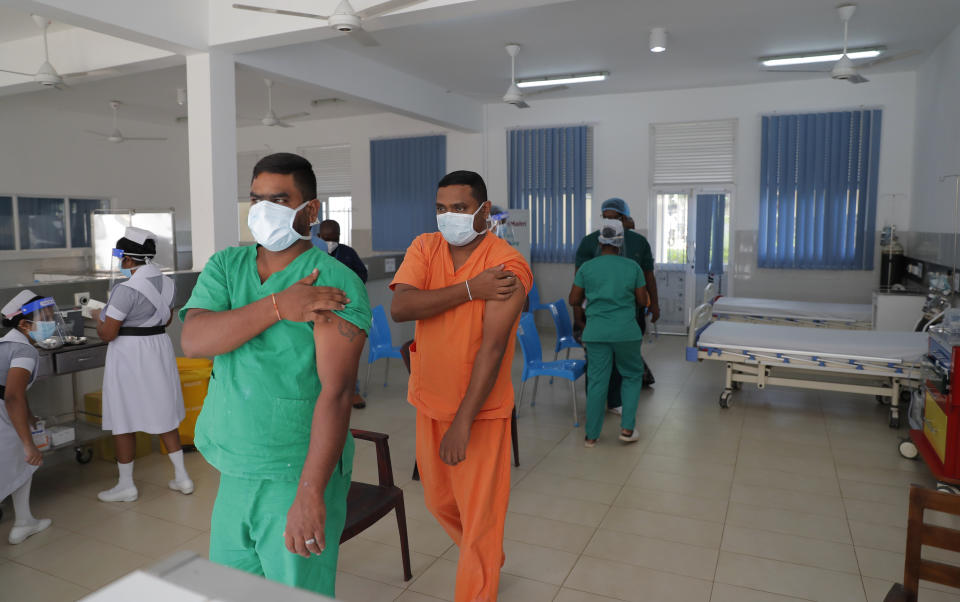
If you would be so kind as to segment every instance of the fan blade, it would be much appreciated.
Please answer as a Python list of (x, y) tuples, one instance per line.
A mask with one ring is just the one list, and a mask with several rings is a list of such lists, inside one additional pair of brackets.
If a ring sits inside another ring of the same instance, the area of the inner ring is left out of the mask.
[(282, 122), (309, 116), (311, 114), (308, 112), (300, 112), (302, 113), (297, 113), (278, 117), (277, 119)]
[(0, 69), (0, 72), (8, 73), (13, 74), (20, 75), (33, 78), (36, 74), (34, 73), (28, 73), (10, 70), (4, 69)]
[(923, 53), (919, 50), (912, 50), (906, 52), (882, 57), (863, 65), (859, 65), (857, 69), (866, 69), (887, 63), (900, 60), (914, 56)]
[(863, 76), (859, 74), (859, 73), (846, 79), (847, 82), (854, 84), (859, 84), (868, 82), (869, 80)]
[(109, 138), (110, 136), (109, 134), (88, 130), (84, 130), (84, 132), (90, 134), (98, 136), (104, 138)]
[(285, 10), (254, 6), (242, 4), (233, 4), (232, 7), (238, 9), (265, 13), (289, 16), (300, 17), (323, 20), (328, 20), (329, 16)]
[(61, 74), (62, 79), (63, 78), (90, 77), (95, 76), (119, 74), (119, 70), (114, 68), (105, 68), (96, 70), (81, 72), (76, 72), (65, 74)]
[(273, 127), (291, 128), (294, 126), (292, 125), (278, 120), (274, 125), (273, 123)]
[(367, 47), (376, 47), (380, 45), (378, 41), (368, 32), (361, 28), (357, 28), (350, 32), (349, 35), (352, 39)]
[(378, 16), (392, 12), (394, 12), (412, 5), (424, 2), (426, 0), (389, 0), (378, 4), (374, 5), (360, 11), (356, 12), (356, 16), (362, 19), (372, 18)]
[(559, 85), (540, 89), (530, 92), (524, 91), (524, 96), (527, 97), (565, 90), (569, 88), (568, 86), (564, 85)]
[(831, 72), (828, 70), (808, 70), (786, 69), (763, 69), (762, 71), (766, 72), (783, 73), (815, 73), (828, 74)]
[(123, 137), (123, 141), (165, 141), (168, 139), (164, 137)]
[(514, 103), (514, 106), (518, 108), (519, 109), (523, 109), (530, 108), (530, 105), (524, 101), (520, 101), (519, 103)]

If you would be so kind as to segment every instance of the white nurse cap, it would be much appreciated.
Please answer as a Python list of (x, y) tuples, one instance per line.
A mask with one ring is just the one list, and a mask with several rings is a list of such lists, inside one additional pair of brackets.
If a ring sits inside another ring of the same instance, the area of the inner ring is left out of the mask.
[(21, 308), (31, 300), (37, 296), (34, 292), (25, 289), (19, 293), (8, 303), (0, 311), (5, 319), (11, 319), (21, 313)]
[(155, 234), (147, 230), (131, 226), (126, 228), (124, 236), (127, 239), (139, 245), (145, 244), (146, 240), (151, 239), (156, 240), (157, 238)]

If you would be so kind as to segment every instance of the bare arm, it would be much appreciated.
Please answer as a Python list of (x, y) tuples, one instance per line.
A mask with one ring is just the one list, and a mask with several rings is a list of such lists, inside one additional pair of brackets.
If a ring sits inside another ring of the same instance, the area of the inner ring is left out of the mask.
[[(312, 422), (310, 443), (295, 499), (288, 513), (285, 534), (287, 549), (304, 557), (321, 553), (325, 545), (324, 533), (325, 517), (324, 493), (332, 473), (341, 457), (348, 430), (357, 368), (366, 337), (364, 331), (335, 314), (324, 312), (318, 316), (314, 324), (317, 372), (323, 387), (316, 404)], [(305, 544), (312, 538), (316, 543)]]
[(582, 330), (585, 324), (586, 319), (583, 304), (585, 297), (585, 293), (583, 288), (576, 285), (573, 285), (568, 299), (573, 312), (573, 321), (575, 330)]
[(429, 290), (422, 290), (410, 285), (400, 283), (396, 284), (391, 305), (391, 317), (396, 322), (404, 322), (425, 319), (438, 315), (471, 300), (505, 300), (511, 298), (514, 293), (523, 288), (512, 273), (498, 266), (485, 271), (469, 281), (469, 291), (467, 284), (462, 282), (441, 289)]
[(442, 460), (447, 464), (454, 465), (464, 460), (472, 424), (495, 384), (504, 354), (515, 324), (525, 300), (522, 289), (506, 300), (487, 302), (484, 311), (482, 337), (481, 345), (474, 359), (469, 385), (455, 417), (441, 443), (439, 453)]
[(349, 301), (341, 290), (334, 288), (313, 286), (319, 273), (315, 269), (312, 274), (275, 295), (277, 307), (271, 297), (266, 297), (243, 307), (225, 311), (216, 312), (198, 308), (188, 310), (184, 322), (181, 344), (185, 354), (189, 357), (211, 357), (235, 350), (279, 321), (278, 312), (283, 319), (302, 322), (314, 321), (315, 313), (328, 310), (341, 310)]
[(97, 314), (95, 318), (97, 321), (97, 333), (99, 338), (103, 341), (108, 343), (116, 339), (119, 334), (119, 329), (121, 328), (122, 322), (114, 318), (108, 317), (101, 322), (99, 312), (97, 309)]
[(654, 271), (645, 271), (644, 275), (646, 282), (646, 286), (649, 296), (649, 304), (652, 322), (656, 322), (659, 318), (660, 312), (657, 284)]
[(635, 293), (636, 301), (639, 307), (643, 308), (648, 306), (650, 300), (648, 292), (646, 288), (640, 287), (635, 289)]
[(26, 369), (13, 367), (9, 369), (5, 389), (4, 401), (7, 413), (14, 428), (24, 447), (24, 452), (27, 462), (32, 465), (40, 465), (42, 461), (42, 456), (33, 441), (30, 427), (32, 416), (27, 402), (26, 389), (32, 374)]

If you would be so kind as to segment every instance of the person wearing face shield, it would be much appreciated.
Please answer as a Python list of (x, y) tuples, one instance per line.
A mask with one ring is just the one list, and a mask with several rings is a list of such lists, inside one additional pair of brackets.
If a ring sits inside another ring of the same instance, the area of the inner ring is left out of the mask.
[(390, 287), (395, 292), (390, 310), (396, 322), (416, 321), (415, 337), (410, 349), (409, 402), (417, 408), (416, 457), (427, 507), (459, 548), (455, 601), (496, 600), (503, 561), (503, 534), (510, 489), (511, 419), (515, 401), (511, 373), (517, 324), (527, 294), (532, 284), (532, 273), (525, 259), (507, 242), (487, 231), (490, 204), (482, 177), (472, 171), (451, 172), (439, 182), (436, 198), (438, 232), (419, 235), (410, 245)]
[[(624, 225), (624, 243), (621, 249), (621, 255), (635, 261), (643, 271), (650, 303), (649, 308), (638, 308), (636, 319), (642, 332), (646, 333), (646, 313), (649, 312), (652, 322), (657, 322), (660, 316), (659, 299), (654, 270), (654, 260), (650, 244), (644, 236), (633, 230), (635, 225), (626, 202), (619, 198), (609, 198), (601, 204), (602, 219), (617, 219)], [(575, 272), (587, 261), (600, 255), (599, 230), (584, 237), (577, 249), (575, 260)], [(621, 413), (620, 387), (620, 375), (615, 366), (611, 375), (607, 399), (609, 409), (615, 413)], [(644, 387), (652, 385), (655, 381), (649, 365), (645, 363)]]
[(97, 495), (102, 502), (132, 502), (138, 500), (139, 492), (133, 480), (133, 474), (137, 432), (160, 435), (174, 469), (174, 478), (167, 483), (170, 489), (188, 495), (195, 490), (185, 466), (178, 428), (186, 414), (173, 345), (165, 330), (173, 318), (174, 282), (151, 262), (156, 253), (156, 236), (149, 231), (129, 226), (113, 251), (117, 275), (128, 278), (113, 285), (106, 307), (91, 312), (91, 317), (96, 321), (98, 336), (108, 344), (103, 381), (103, 429), (113, 432), (119, 476), (116, 486)]
[(604, 218), (599, 232), (600, 255), (584, 263), (576, 273), (569, 300), (574, 312), (575, 328), (582, 331), (582, 341), (591, 357), (588, 364), (587, 413), (585, 447), (594, 447), (601, 433), (611, 373), (615, 364), (622, 378), (620, 393), (623, 406), (619, 439), (628, 444), (640, 439), (635, 427), (638, 398), (643, 385), (644, 363), (641, 356), (642, 332), (635, 319), (638, 308), (642, 310), (650, 303), (643, 270), (636, 262), (620, 255), (624, 242), (624, 230), (621, 220)]
[(262, 158), (254, 168), (250, 190), (251, 208), (247, 224), (258, 244), (224, 249), (209, 258), (180, 317), (184, 322), (181, 342), (184, 352), (191, 357), (214, 357), (213, 376), (196, 426), (195, 446), (220, 473), (220, 486), (211, 517), (210, 560), (224, 565), (334, 598), (339, 542), (346, 518), (346, 502), (351, 480), (354, 444), (348, 429), (358, 363), (372, 319), (365, 285), (350, 269), (311, 243), (310, 229), (321, 207), (316, 197), (316, 180), (311, 164), (298, 154), (278, 153)]
[(0, 339), (0, 502), (8, 496), (12, 497), (15, 519), (7, 540), (11, 545), (20, 544), (28, 538), (49, 528), (52, 523), (51, 519), (37, 519), (32, 515), (29, 502), (33, 473), (42, 465), (42, 456), (32, 438), (31, 427), (35, 421), (27, 400), (27, 391), (36, 379), (40, 354), (33, 344), (55, 337), (55, 323), (43, 316), (44, 301), (48, 301), (28, 290), (23, 290), (1, 308), (2, 325), (10, 330)]

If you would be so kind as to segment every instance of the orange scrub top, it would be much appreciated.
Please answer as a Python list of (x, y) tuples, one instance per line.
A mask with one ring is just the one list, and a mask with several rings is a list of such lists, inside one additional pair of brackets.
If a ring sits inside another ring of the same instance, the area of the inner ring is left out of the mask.
[[(410, 349), (411, 373), (408, 389), (408, 402), (434, 420), (452, 421), (469, 386), (475, 355), (481, 346), (485, 300), (465, 303), (433, 317), (417, 321), (414, 342)], [(390, 287), (394, 291), (396, 284), (406, 284), (421, 290), (435, 290), (458, 284), (475, 277), (485, 270), (502, 265), (517, 276), (526, 293), (532, 286), (532, 274), (526, 259), (506, 241), (488, 233), (459, 270), (455, 271), (448, 245), (440, 233), (428, 233), (418, 236), (409, 247)], [(514, 394), (511, 372), (516, 336), (510, 335), (495, 384), (476, 419), (510, 418), (514, 405)]]

